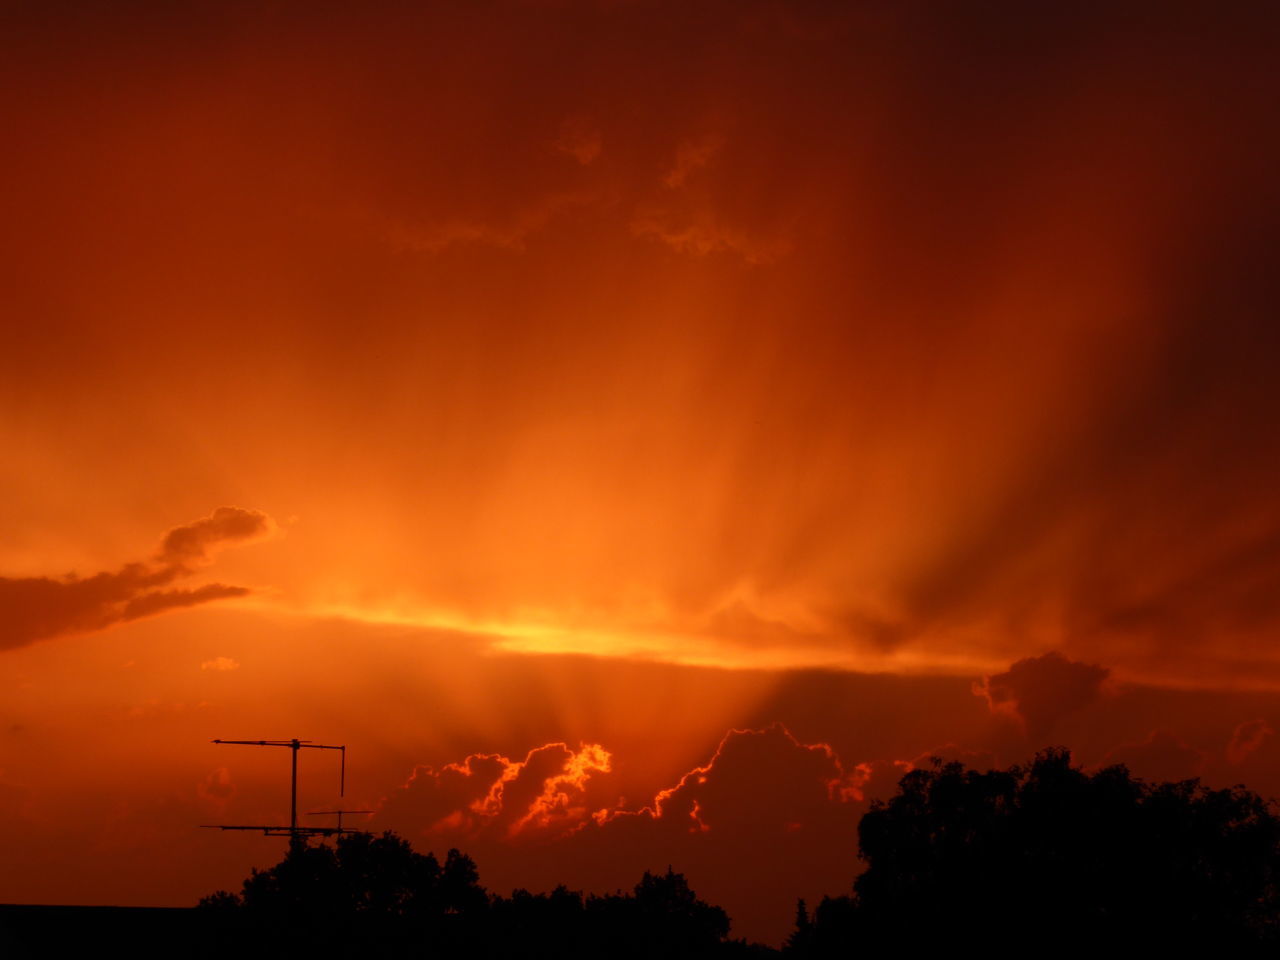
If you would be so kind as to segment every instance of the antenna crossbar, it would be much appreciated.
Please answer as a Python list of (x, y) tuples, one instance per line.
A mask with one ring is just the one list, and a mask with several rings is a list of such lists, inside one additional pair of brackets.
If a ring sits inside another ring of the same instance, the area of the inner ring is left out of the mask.
[(297, 821), (297, 773), (298, 753), (302, 749), (340, 750), (340, 796), (345, 795), (345, 757), (346, 745), (319, 744), (309, 740), (299, 739), (219, 739), (211, 740), (215, 744), (285, 747), (291, 749), (291, 782), (290, 823), (288, 827), (265, 825), (203, 825), (212, 828), (227, 830), (261, 830), (266, 836), (288, 836), (293, 839), (309, 836), (330, 836), (335, 834), (361, 832), (344, 829), (341, 824), (342, 812), (368, 812), (372, 811), (330, 811), (338, 814), (338, 827), (299, 827)]
[(207, 829), (218, 829), (224, 831), (261, 831), (265, 836), (300, 837), (320, 836), (325, 837), (341, 834), (365, 833), (363, 831), (341, 827), (311, 827), (305, 826), (292, 828), (284, 825), (239, 825), (205, 824), (200, 827)]

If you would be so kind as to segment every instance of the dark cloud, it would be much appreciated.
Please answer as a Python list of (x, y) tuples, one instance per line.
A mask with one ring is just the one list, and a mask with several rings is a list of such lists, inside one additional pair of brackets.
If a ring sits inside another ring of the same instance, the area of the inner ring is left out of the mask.
[(992, 712), (1013, 716), (1024, 724), (1028, 736), (1037, 743), (1050, 734), (1059, 720), (1096, 700), (1110, 671), (1098, 665), (1074, 662), (1053, 651), (1042, 656), (1026, 658), (1015, 662), (1008, 671), (986, 677), (980, 685), (975, 685), (975, 693), (986, 698)]
[(1232, 765), (1240, 765), (1251, 755), (1257, 751), (1268, 738), (1274, 735), (1274, 731), (1266, 721), (1259, 718), (1240, 723), (1233, 732), (1226, 750), (1226, 761)]
[(229, 770), (225, 767), (218, 767), (212, 771), (197, 784), (197, 796), (212, 803), (216, 806), (223, 806), (236, 794), (236, 788)]
[(274, 529), (274, 523), (268, 515), (259, 511), (230, 506), (220, 506), (207, 517), (173, 528), (164, 536), (156, 559), (160, 563), (171, 566), (208, 563), (214, 550), (239, 542), (264, 537)]
[[(731, 834), (797, 831), (825, 819), (831, 804), (862, 798), (857, 790), (862, 771), (846, 770), (836, 752), (827, 744), (802, 744), (780, 723), (761, 730), (733, 730), (727, 734), (708, 763), (686, 773), (676, 785), (659, 793), (650, 806), (636, 813), (620, 812), (617, 816), (644, 816), (678, 832), (708, 832), (716, 830)], [(602, 825), (615, 818), (607, 814), (600, 819)]]
[(191, 575), (190, 564), (206, 564), (219, 547), (266, 535), (274, 526), (269, 517), (259, 512), (221, 506), (210, 516), (171, 530), (164, 538), (154, 563), (129, 563), (117, 571), (88, 576), (0, 578), (0, 649), (10, 649), (59, 635), (89, 632), (167, 611), (248, 594), (250, 588), (216, 583), (190, 588), (167, 588), (174, 580)]
[(152, 592), (136, 597), (125, 604), (120, 613), (120, 620), (125, 621), (152, 615), (168, 610), (191, 606), (220, 599), (244, 596), (251, 592), (249, 588), (218, 583), (214, 583), (188, 590), (178, 589)]
[(1190, 745), (1168, 730), (1160, 729), (1152, 731), (1143, 741), (1118, 745), (1104, 759), (1104, 764), (1123, 764), (1137, 777), (1149, 780), (1176, 781), (1200, 777), (1205, 769), (1206, 757), (1204, 753)]
[(411, 836), (435, 829), (444, 829), (470, 834), (474, 833), (489, 819), (493, 795), (512, 763), (506, 758), (495, 754), (470, 756), (458, 763), (450, 763), (437, 771), (428, 766), (416, 767), (404, 785), (382, 801), (375, 821)]
[(613, 864), (640, 863), (657, 870), (669, 863), (689, 873), (703, 895), (726, 907), (734, 921), (734, 935), (775, 938), (789, 921), (797, 895), (810, 899), (847, 890), (858, 867), (856, 825), (866, 807), (868, 786), (879, 781), (895, 781), (902, 773), (890, 763), (881, 771), (869, 764), (848, 764), (826, 743), (803, 743), (779, 723), (762, 729), (729, 731), (708, 761), (690, 770), (674, 785), (657, 793), (651, 803), (640, 810), (598, 813), (597, 822), (564, 841), (597, 884), (622, 883)]
[(788, 922), (797, 893), (813, 898), (847, 889), (856, 868), (856, 824), (866, 802), (863, 787), (874, 780), (888, 789), (906, 768), (902, 766), (847, 765), (827, 743), (804, 744), (780, 723), (762, 729), (729, 731), (706, 762), (695, 767), (641, 804), (627, 803), (612, 792), (612, 757), (601, 747), (587, 744), (575, 750), (560, 742), (535, 748), (520, 762), (496, 755), (474, 756), (436, 770), (420, 766), (408, 782), (384, 801), (375, 822), (380, 826), (407, 831), (425, 845), (463, 844), (482, 865), (495, 864), (491, 882), (548, 888), (562, 882), (603, 892), (630, 884), (636, 870), (674, 868), (687, 871), (705, 895), (729, 908), (739, 934), (773, 936)]

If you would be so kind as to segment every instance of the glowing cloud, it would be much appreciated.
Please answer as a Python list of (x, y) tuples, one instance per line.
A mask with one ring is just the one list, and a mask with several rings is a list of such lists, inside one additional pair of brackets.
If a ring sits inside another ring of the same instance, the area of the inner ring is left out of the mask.
[(556, 835), (578, 829), (587, 819), (586, 792), (592, 775), (611, 771), (611, 754), (598, 744), (582, 744), (577, 751), (558, 741), (531, 750), (520, 762), (497, 754), (473, 755), (458, 763), (450, 763), (437, 770), (424, 766), (417, 766), (406, 783), (381, 803), (377, 819), (391, 828), (413, 833), (459, 833), (476, 836), (494, 833), (507, 839), (526, 834)]

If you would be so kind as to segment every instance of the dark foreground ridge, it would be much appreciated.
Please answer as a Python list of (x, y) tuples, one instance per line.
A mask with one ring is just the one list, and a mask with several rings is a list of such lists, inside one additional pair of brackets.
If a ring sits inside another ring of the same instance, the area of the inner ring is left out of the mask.
[[(871, 957), (946, 951), (968, 942), (999, 954), (1126, 950), (1169, 955), (1275, 955), (1280, 948), (1280, 817), (1272, 805), (1242, 787), (1213, 791), (1194, 782), (1145, 783), (1118, 766), (1089, 774), (1072, 767), (1067, 750), (1052, 750), (1009, 770), (978, 772), (953, 762), (907, 773), (891, 801), (874, 804), (858, 827), (864, 868), (848, 895), (825, 899), (811, 912), (800, 902), (795, 929), (780, 952), (786, 958)], [(471, 858), (452, 849), (442, 862), (391, 833), (342, 835), (334, 845), (296, 842), (275, 867), (251, 873), (239, 894), (219, 891), (193, 909), (0, 907), (0, 955), (13, 958), (97, 954), (116, 946), (137, 957), (293, 957), (594, 958), (598, 959), (779, 957), (779, 951), (729, 938), (730, 920), (721, 908), (701, 901), (679, 872), (645, 873), (633, 890), (600, 896), (558, 888), (550, 893), (494, 895), (483, 889)], [(850, 850), (850, 876), (858, 867)]]

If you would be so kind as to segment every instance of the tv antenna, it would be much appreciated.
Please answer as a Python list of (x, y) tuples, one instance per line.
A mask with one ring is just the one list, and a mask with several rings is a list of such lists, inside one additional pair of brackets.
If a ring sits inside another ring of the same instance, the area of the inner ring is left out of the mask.
[(288, 826), (272, 825), (201, 825), (210, 829), (262, 831), (265, 836), (288, 836), (292, 844), (306, 837), (317, 836), (328, 837), (336, 834), (364, 832), (342, 827), (341, 817), (343, 813), (367, 813), (371, 811), (337, 810), (323, 812), (338, 815), (337, 827), (298, 826), (297, 796), (298, 754), (301, 749), (336, 750), (340, 752), (340, 796), (345, 795), (345, 755), (346, 745), (327, 745), (294, 738), (287, 740), (239, 740), (213, 739), (211, 743), (239, 745), (281, 747), (290, 748), (291, 754), (290, 821)]

